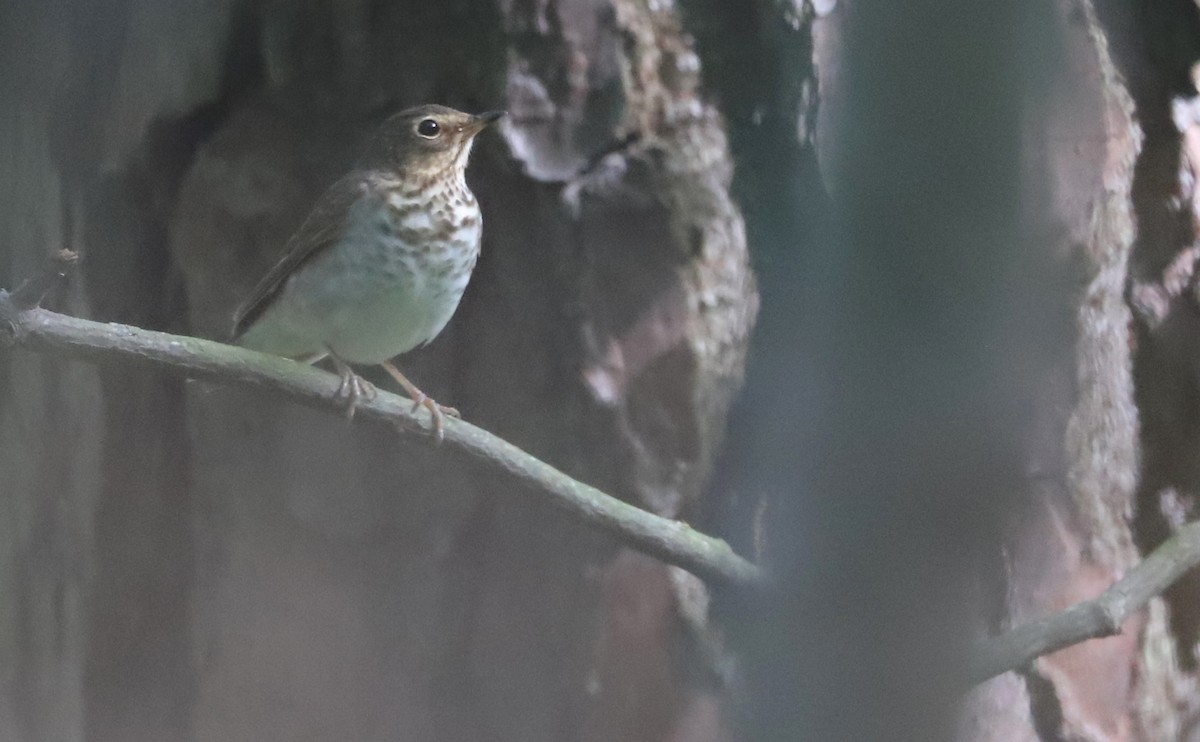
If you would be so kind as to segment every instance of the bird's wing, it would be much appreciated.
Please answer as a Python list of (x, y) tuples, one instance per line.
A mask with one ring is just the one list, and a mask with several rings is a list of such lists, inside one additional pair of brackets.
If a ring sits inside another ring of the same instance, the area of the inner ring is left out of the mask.
[(310, 259), (334, 244), (341, 237), (350, 208), (369, 188), (369, 180), (360, 172), (352, 172), (335, 183), (319, 198), (306, 220), (288, 242), (282, 257), (259, 282), (234, 315), (233, 340), (237, 339), (262, 315), (279, 293), (289, 276)]

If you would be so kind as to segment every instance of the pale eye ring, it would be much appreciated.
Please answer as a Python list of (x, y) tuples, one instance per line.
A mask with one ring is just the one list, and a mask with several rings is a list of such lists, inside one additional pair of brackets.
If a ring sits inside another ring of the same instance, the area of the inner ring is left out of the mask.
[(419, 122), (416, 129), (418, 135), (430, 139), (436, 138), (441, 133), (441, 128), (437, 122), (431, 118), (426, 118)]

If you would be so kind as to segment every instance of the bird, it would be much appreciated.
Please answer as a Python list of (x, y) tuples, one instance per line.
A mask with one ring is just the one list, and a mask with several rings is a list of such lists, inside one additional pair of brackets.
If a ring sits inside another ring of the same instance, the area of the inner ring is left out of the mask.
[(413, 412), (423, 406), (430, 412), (435, 440), (443, 440), (443, 416), (461, 417), (456, 409), (441, 405), (420, 391), (392, 362), (392, 358), (430, 342), (440, 334), (458, 307), (479, 256), (482, 233), (482, 217), (478, 202), (466, 183), (465, 174), (475, 137), (505, 114), (501, 110), (474, 115), (439, 105), (423, 105), (393, 114), (375, 131), (358, 165), (328, 188), (284, 248), (282, 255), (235, 312), (231, 339), (236, 345), (312, 364), (329, 357), (341, 379), (336, 397), (345, 401), (347, 417), (352, 417), (361, 400), (375, 399), (377, 389), (354, 371), (353, 365), (380, 365), (413, 400)]

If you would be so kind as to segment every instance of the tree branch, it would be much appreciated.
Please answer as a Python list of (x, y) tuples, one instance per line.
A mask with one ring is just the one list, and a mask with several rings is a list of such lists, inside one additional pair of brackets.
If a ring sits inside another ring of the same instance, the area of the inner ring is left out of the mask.
[[(31, 307), (40, 293), (40, 286), (21, 297), (0, 290), (0, 349), (12, 345), (36, 352), (99, 363), (135, 364), (228, 386), (255, 388), (315, 409), (341, 413), (345, 404), (334, 397), (339, 381), (333, 374), (282, 358), (198, 338), (172, 335), (114, 323), (102, 324)], [(737, 555), (724, 541), (699, 533), (684, 523), (660, 517), (619, 500), (574, 479), (507, 442), (469, 423), (447, 418), (443, 447), (448, 455), (457, 455), (525, 486), (517, 488), (614, 537), (620, 543), (685, 569), (708, 582), (742, 586), (760, 584), (763, 578), (759, 568)], [(428, 442), (430, 421), (427, 411), (411, 412), (411, 400), (381, 391), (374, 401), (361, 403), (355, 418), (390, 422), (404, 435), (416, 435)]]
[(1007, 671), (1022, 667), (1038, 657), (1090, 639), (1111, 636), (1119, 633), (1125, 621), (1187, 572), (1200, 564), (1200, 521), (1183, 527), (1097, 598), (1079, 603), (1055, 615), (1017, 627), (1000, 636), (983, 640), (976, 648), (968, 675), (972, 685)]

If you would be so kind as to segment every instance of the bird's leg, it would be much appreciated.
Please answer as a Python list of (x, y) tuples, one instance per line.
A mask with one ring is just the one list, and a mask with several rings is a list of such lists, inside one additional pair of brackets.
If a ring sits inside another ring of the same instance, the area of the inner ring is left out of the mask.
[(440, 443), (444, 437), (443, 424), (444, 416), (461, 418), (461, 414), (455, 408), (441, 405), (422, 392), (401, 372), (391, 363), (387, 361), (380, 364), (401, 386), (413, 401), (412, 412), (423, 406), (430, 412), (434, 428), (434, 438)]
[(324, 359), (330, 355), (328, 351), (323, 351), (295, 357), (293, 360), (306, 365), (313, 365)]
[(333, 362), (340, 377), (341, 382), (336, 393), (337, 398), (346, 400), (346, 419), (352, 419), (361, 398), (371, 402), (378, 395), (375, 386), (355, 373), (349, 365), (335, 354), (330, 351), (329, 356)]

